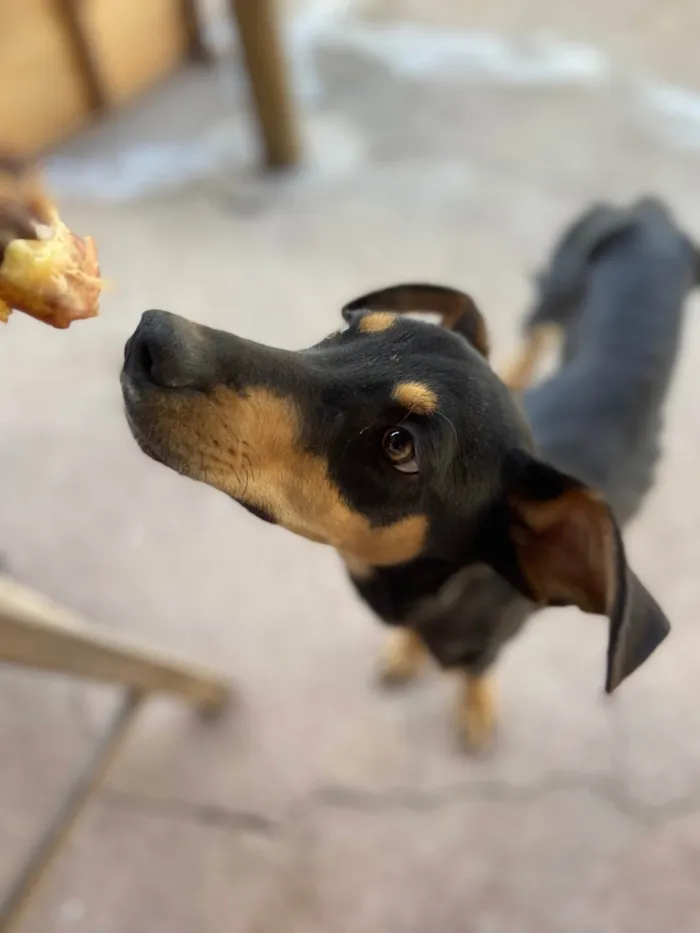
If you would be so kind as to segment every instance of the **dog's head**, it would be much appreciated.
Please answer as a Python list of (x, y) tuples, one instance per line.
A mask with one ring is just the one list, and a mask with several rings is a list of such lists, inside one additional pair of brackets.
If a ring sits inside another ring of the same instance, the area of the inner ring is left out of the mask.
[[(343, 308), (345, 327), (309, 349), (296, 352), (274, 349), (158, 311), (147, 312), (126, 347), (122, 384), (129, 424), (142, 449), (153, 458), (186, 475), (216, 487), (259, 516), (310, 539), (332, 545), (357, 564), (376, 567), (404, 564), (424, 556), (456, 566), (485, 561), (539, 605), (570, 604), (611, 617), (609, 689), (639, 665), (667, 634), (667, 619), (628, 570), (620, 537), (607, 506), (591, 491), (533, 457), (528, 429), (513, 398), (488, 365), (486, 327), (472, 300), (465, 294), (438, 286), (404, 285), (366, 295)], [(411, 311), (439, 313), (443, 327), (402, 314)]]

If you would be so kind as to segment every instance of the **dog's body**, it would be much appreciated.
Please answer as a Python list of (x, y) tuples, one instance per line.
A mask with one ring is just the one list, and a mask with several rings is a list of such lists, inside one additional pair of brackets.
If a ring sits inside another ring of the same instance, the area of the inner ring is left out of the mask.
[[(510, 376), (520, 389), (531, 376), (542, 334), (554, 326), (563, 336), (562, 363), (551, 377), (523, 393), (522, 402), (539, 454), (548, 462), (602, 493), (622, 527), (636, 514), (652, 485), (659, 456), (663, 411), (679, 349), (685, 304), (689, 291), (700, 282), (700, 261), (697, 251), (677, 227), (667, 210), (657, 202), (646, 198), (627, 211), (602, 204), (585, 213), (564, 235), (554, 254), (550, 268), (541, 279), (539, 300), (526, 325), (526, 342)], [(432, 595), (415, 613), (416, 627), (433, 654), (446, 666), (466, 666), (483, 674), (491, 666), (504, 642), (517, 633), (537, 607), (488, 567), (466, 567), (437, 594)], [(404, 647), (395, 641), (388, 652), (386, 676), (401, 680), (413, 674), (422, 658), (411, 638)]]
[[(586, 483), (542, 462), (534, 455), (531, 435), (517, 402), (487, 364), (488, 343), (482, 318), (468, 295), (437, 286), (403, 285), (361, 297), (344, 308), (347, 329), (298, 354), (266, 347), (159, 312), (147, 312), (126, 348), (122, 382), (128, 420), (141, 447), (148, 455), (191, 477), (216, 486), (257, 515), (340, 551), (356, 587), (381, 618), (401, 633), (389, 652), (387, 674), (414, 671), (425, 643), (441, 663), (461, 668), (466, 686), (459, 714), (470, 739), (476, 744), (488, 737), (494, 714), (486, 671), (506, 635), (537, 605), (576, 605), (588, 612), (607, 614), (610, 620), (606, 688), (611, 691), (646, 659), (668, 632), (668, 622), (652, 598), (628, 568), (618, 528), (607, 505)], [(464, 613), (474, 599), (462, 589), (464, 574), (501, 593), (503, 612)], [(402, 316), (409, 311), (439, 312), (442, 328)], [(459, 612), (445, 613), (453, 590), (458, 591)]]
[[(530, 330), (545, 324), (561, 325), (564, 337), (562, 366), (551, 378), (524, 393), (523, 404), (540, 453), (550, 463), (601, 491), (621, 524), (635, 515), (653, 482), (655, 468), (660, 455), (660, 439), (665, 401), (679, 350), (686, 297), (700, 281), (700, 262), (696, 251), (660, 203), (645, 198), (627, 211), (601, 205), (585, 215), (576, 226), (585, 239), (571, 247), (583, 254), (571, 274), (584, 276), (584, 284), (568, 284), (569, 294), (575, 289), (581, 296), (571, 312), (547, 293), (547, 286), (528, 324)], [(562, 262), (559, 254), (553, 264)]]

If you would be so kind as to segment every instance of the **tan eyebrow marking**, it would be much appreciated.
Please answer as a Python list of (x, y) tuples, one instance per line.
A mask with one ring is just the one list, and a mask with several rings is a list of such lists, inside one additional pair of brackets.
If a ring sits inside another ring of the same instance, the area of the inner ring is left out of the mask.
[(397, 384), (393, 390), (392, 397), (411, 412), (422, 414), (428, 414), (435, 411), (438, 406), (438, 398), (435, 392), (427, 386), (418, 382), (407, 382)]
[(362, 317), (357, 328), (364, 333), (379, 333), (387, 330), (393, 326), (397, 318), (396, 314), (389, 312), (373, 312)]

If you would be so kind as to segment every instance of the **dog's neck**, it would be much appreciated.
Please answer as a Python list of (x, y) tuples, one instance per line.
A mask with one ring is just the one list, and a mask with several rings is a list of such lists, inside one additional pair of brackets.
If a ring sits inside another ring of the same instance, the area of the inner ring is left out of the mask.
[(410, 621), (416, 609), (426, 598), (434, 596), (440, 589), (461, 568), (457, 562), (439, 560), (431, 557), (420, 557), (406, 564), (383, 567), (371, 566), (341, 553), (342, 558), (353, 582), (361, 594), (384, 621), (396, 624), (404, 624)]

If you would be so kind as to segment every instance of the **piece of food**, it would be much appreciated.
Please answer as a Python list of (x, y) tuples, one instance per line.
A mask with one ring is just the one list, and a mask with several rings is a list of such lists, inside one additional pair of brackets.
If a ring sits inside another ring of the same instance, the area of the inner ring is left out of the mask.
[(67, 328), (73, 321), (96, 316), (99, 308), (99, 298), (102, 288), (95, 244), (90, 237), (82, 238), (71, 232), (61, 219), (56, 208), (43, 190), (36, 173), (7, 158), (0, 158), (0, 320), (6, 320), (12, 310), (21, 311), (56, 328)]

